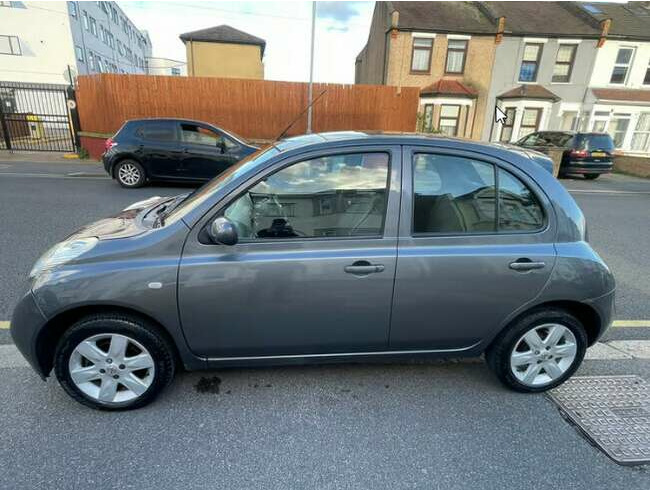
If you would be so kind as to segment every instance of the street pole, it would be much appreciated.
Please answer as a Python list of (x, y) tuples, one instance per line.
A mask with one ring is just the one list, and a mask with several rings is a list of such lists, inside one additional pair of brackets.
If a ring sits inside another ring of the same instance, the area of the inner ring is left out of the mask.
[(308, 92), (308, 103), (307, 126), (307, 132), (308, 134), (312, 132), (312, 112), (313, 84), (314, 51), (315, 35), (316, 6), (316, 1), (314, 0), (312, 3), (312, 12), (311, 35), (311, 43), (310, 66), (310, 70)]

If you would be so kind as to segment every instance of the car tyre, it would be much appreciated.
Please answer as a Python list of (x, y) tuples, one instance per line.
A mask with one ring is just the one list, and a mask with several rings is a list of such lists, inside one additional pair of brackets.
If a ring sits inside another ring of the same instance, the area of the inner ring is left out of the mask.
[[(577, 318), (563, 309), (553, 308), (541, 308), (533, 311), (518, 319), (498, 335), (486, 351), (486, 360), (490, 368), (504, 385), (516, 391), (531, 393), (542, 392), (553, 388), (563, 383), (578, 369), (584, 357), (588, 341), (584, 326)], [(542, 341), (535, 347), (531, 347), (525, 337), (529, 335), (537, 344), (537, 339)], [(548, 337), (552, 334), (556, 337), (562, 333), (555, 346), (547, 349), (555, 339)], [(573, 350), (573, 357), (569, 356)]]
[(146, 183), (147, 179), (146, 171), (139, 162), (130, 159), (126, 159), (117, 163), (114, 173), (116, 179), (121, 186), (127, 188), (137, 188), (141, 187)]
[(62, 336), (55, 351), (54, 368), (57, 379), (66, 392), (79, 403), (95, 409), (115, 411), (140, 408), (152, 402), (172, 381), (175, 373), (175, 358), (172, 344), (152, 325), (141, 318), (115, 313), (104, 313), (85, 317), (77, 322)]
[(585, 179), (590, 180), (594, 180), (598, 178), (600, 174), (594, 173), (587, 173), (589, 174), (584, 174)]

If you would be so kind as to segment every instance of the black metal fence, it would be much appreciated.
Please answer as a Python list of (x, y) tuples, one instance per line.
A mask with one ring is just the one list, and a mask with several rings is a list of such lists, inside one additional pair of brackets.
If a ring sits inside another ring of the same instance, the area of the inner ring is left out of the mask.
[(70, 110), (75, 108), (73, 88), (65, 85), (22, 83), (16, 82), (0, 82), (0, 149), (40, 151), (75, 151), (75, 132), (73, 128)]

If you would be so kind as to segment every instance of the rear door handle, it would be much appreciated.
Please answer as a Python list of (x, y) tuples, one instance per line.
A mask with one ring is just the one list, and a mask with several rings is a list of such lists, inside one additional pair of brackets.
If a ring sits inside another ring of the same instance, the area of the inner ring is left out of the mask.
[(509, 264), (509, 268), (516, 271), (528, 271), (530, 270), (541, 269), (545, 267), (546, 263), (541, 261), (535, 262), (530, 260), (526, 258), (521, 258)]
[(356, 275), (367, 275), (372, 273), (376, 273), (383, 272), (385, 269), (384, 265), (380, 264), (371, 264), (370, 262), (363, 260), (354, 262), (352, 265), (344, 266), (344, 272)]

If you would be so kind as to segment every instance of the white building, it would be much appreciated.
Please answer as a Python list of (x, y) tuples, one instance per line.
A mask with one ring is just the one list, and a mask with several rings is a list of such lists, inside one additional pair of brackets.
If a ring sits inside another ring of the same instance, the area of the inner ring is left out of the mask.
[(608, 40), (598, 53), (590, 83), (592, 97), (589, 118), (588, 129), (594, 131), (602, 131), (610, 133), (614, 140), (616, 147), (628, 153), (650, 154), (650, 42), (632, 41), (618, 41)]
[(146, 73), (146, 61), (151, 55), (152, 50), (149, 36), (132, 23), (115, 2), (0, 1), (0, 80), (5, 81), (39, 83), (69, 83), (69, 75), (111, 72), (116, 73)]
[(147, 58), (147, 73), (151, 75), (181, 76), (187, 76), (187, 63), (183, 61), (175, 60), (167, 58), (153, 57)]

